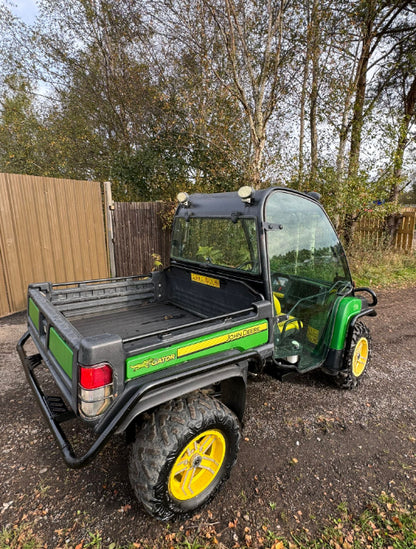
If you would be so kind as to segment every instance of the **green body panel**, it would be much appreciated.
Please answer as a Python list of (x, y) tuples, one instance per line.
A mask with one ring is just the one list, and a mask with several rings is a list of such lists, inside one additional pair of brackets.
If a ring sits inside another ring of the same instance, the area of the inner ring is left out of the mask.
[(65, 343), (55, 330), (51, 326), (49, 336), (49, 349), (54, 357), (68, 376), (72, 379), (73, 353), (69, 346)]
[(244, 351), (267, 343), (269, 335), (267, 320), (263, 320), (245, 324), (231, 329), (221, 331), (154, 351), (137, 355), (126, 360), (126, 378), (131, 379), (177, 365), (185, 362), (191, 359), (196, 359), (215, 354), (224, 351), (233, 350)]
[(37, 330), (39, 331), (39, 310), (31, 298), (29, 300), (29, 316)]
[(334, 309), (334, 315), (332, 335), (331, 341), (329, 343), (329, 348), (336, 350), (341, 350), (344, 348), (347, 331), (351, 321), (357, 314), (361, 312), (362, 306), (362, 302), (359, 298), (353, 297), (343, 297)]

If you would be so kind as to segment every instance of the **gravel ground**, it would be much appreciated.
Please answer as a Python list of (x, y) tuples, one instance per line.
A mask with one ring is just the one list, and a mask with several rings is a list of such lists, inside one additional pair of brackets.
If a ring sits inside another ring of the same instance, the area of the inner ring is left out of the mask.
[[(27, 522), (47, 547), (86, 546), (94, 532), (99, 532), (106, 548), (112, 543), (160, 546), (176, 532), (196, 533), (209, 539), (213, 534), (224, 547), (243, 546), (261, 547), (266, 544), (267, 530), (287, 536), (293, 531), (306, 528), (312, 533), (324, 526), (342, 502), (346, 502), (351, 513), (361, 513), (367, 503), (384, 491), (408, 502), (416, 503), (416, 421), (415, 398), (416, 372), (416, 288), (383, 292), (379, 297), (378, 316), (367, 321), (373, 336), (373, 360), (366, 377), (358, 390), (342, 391), (332, 386), (322, 374), (295, 376), (283, 383), (265, 374), (250, 382), (242, 442), (237, 463), (228, 482), (210, 505), (187, 522), (168, 525), (148, 517), (135, 499), (128, 481), (126, 448), (123, 437), (114, 437), (100, 455), (87, 468), (77, 471), (67, 469), (27, 386), (15, 347), (17, 340), (25, 332), (25, 317), (21, 313), (0, 320), (0, 405), (2, 424), (0, 436), (0, 525), (10, 527)], [(82, 441), (84, 432), (74, 425), (72, 435)]]

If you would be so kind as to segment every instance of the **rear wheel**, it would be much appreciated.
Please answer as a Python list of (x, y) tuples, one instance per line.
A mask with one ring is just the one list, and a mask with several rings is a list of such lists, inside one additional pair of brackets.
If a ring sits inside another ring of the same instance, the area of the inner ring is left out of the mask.
[(212, 499), (222, 484), (228, 477), (237, 456), (240, 438), (239, 425), (236, 416), (224, 405), (216, 399), (200, 393), (196, 393), (167, 403), (158, 408), (144, 420), (131, 449), (129, 468), (130, 480), (137, 497), (151, 515), (163, 520), (167, 520), (188, 515)]
[(357, 322), (353, 329), (350, 348), (346, 352), (344, 359), (344, 369), (339, 373), (335, 379), (338, 386), (345, 389), (351, 389), (357, 386), (360, 382), (369, 365), (371, 350), (371, 339), (369, 330), (367, 326), (361, 322)]

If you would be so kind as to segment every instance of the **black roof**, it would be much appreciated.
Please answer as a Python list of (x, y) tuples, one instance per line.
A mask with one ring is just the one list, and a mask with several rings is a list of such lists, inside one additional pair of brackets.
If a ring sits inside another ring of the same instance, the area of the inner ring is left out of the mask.
[(189, 195), (189, 203), (186, 205), (180, 204), (176, 212), (176, 217), (230, 217), (234, 215), (242, 216), (257, 217), (261, 218), (264, 204), (268, 196), (272, 193), (276, 191), (288, 192), (312, 199), (312, 197), (295, 190), (281, 187), (272, 187), (267, 189), (255, 190), (252, 199), (250, 203), (246, 203), (239, 197), (237, 192), (228, 192), (207, 194), (203, 193), (197, 193)]

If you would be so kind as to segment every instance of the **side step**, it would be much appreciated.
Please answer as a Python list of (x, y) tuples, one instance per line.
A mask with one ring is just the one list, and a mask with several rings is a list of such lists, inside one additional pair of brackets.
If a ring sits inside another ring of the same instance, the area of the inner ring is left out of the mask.
[(76, 417), (75, 413), (69, 409), (63, 400), (60, 396), (49, 396), (45, 395), (44, 398), (46, 404), (50, 412), (51, 417), (55, 422), (60, 423), (73, 419)]
[(28, 357), (27, 356), (28, 363), (28, 367), (31, 369), (29, 370), (33, 370), (42, 363), (42, 358), (40, 354), (36, 354)]

